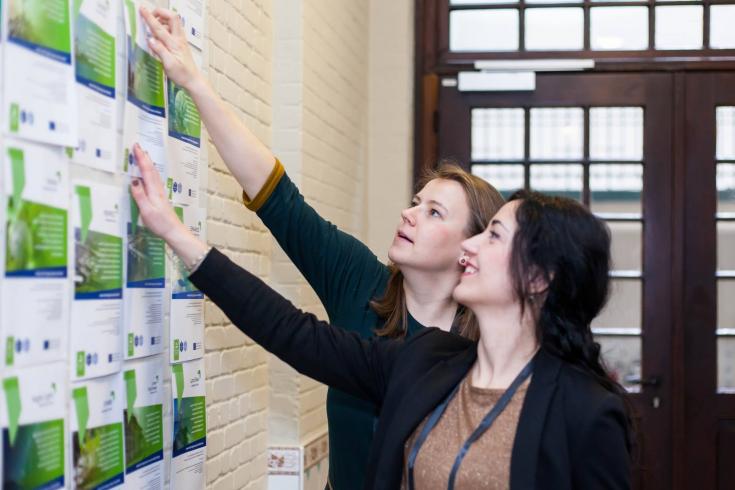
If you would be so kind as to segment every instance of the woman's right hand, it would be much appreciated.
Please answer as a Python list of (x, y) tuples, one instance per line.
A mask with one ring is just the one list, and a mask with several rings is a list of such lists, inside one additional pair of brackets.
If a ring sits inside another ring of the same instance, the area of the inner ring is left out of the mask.
[(195, 63), (183, 28), (181, 19), (179, 15), (167, 9), (157, 8), (152, 11), (141, 5), (140, 13), (147, 24), (151, 35), (148, 39), (149, 46), (162, 62), (164, 70), (169, 79), (191, 93), (192, 86), (202, 74)]

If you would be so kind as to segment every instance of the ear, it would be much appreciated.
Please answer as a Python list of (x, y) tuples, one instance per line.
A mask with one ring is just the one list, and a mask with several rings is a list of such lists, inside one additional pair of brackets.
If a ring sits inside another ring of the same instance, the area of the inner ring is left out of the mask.
[(531, 274), (531, 279), (529, 282), (529, 292), (534, 296), (546, 293), (549, 287), (550, 282), (553, 280), (554, 274), (552, 271), (551, 277), (547, 278), (538, 267), (533, 267)]

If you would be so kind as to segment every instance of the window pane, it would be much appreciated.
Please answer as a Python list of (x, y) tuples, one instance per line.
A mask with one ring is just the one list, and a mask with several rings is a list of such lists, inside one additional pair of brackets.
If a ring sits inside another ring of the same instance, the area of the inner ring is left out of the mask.
[(582, 196), (583, 180), (583, 169), (581, 164), (553, 164), (551, 165), (532, 165), (530, 169), (530, 186), (532, 190), (554, 195), (570, 197), (574, 199), (581, 200)]
[(724, 106), (716, 107), (716, 158), (719, 160), (735, 160), (735, 107)]
[(611, 280), (611, 293), (610, 298), (606, 306), (599, 316), (592, 323), (592, 328), (641, 328), (641, 312), (642, 294), (641, 281), (637, 280)]
[(590, 18), (591, 40), (591, 50), (643, 50), (648, 48), (648, 7), (597, 7), (591, 9)]
[(492, 185), (507, 199), (514, 191), (524, 188), (524, 168), (522, 164), (506, 164), (488, 165), (479, 164), (472, 166), (471, 170), (473, 174), (482, 178)]
[(655, 45), (656, 49), (701, 49), (703, 45), (703, 6), (661, 6), (655, 8)]
[(642, 211), (641, 200), (641, 195), (643, 184), (643, 166), (636, 164), (592, 164), (590, 168), (590, 209), (595, 213), (635, 214), (640, 215)]
[(722, 336), (717, 339), (718, 363), (718, 391), (723, 391), (731, 393), (735, 391), (735, 335), (731, 336)]
[(450, 12), (450, 51), (513, 51), (518, 50), (519, 28), (519, 14), (517, 9), (499, 9), (495, 10), (463, 10)]
[(638, 107), (616, 107), (611, 108), (590, 108), (590, 159), (597, 160), (639, 161), (643, 159), (643, 109)]
[(735, 329), (735, 301), (732, 299), (735, 298), (735, 280), (720, 279), (717, 283), (718, 297), (718, 312), (717, 329)]
[(612, 263), (612, 269), (617, 270), (642, 271), (642, 239), (643, 225), (639, 222), (611, 222), (607, 224), (610, 228), (612, 239), (611, 247)]
[(525, 118), (523, 109), (472, 109), (472, 160), (522, 160), (524, 156), (524, 136), (525, 132), (524, 123)]
[(735, 270), (735, 222), (717, 222), (717, 266), (718, 270)]
[(735, 48), (735, 29), (732, 28), (735, 24), (735, 5), (714, 5), (710, 7), (710, 47), (715, 48)]
[(530, 141), (530, 158), (538, 160), (556, 160), (565, 159), (574, 160), (583, 158), (583, 145), (584, 117), (583, 108), (536, 108), (530, 110)]
[(622, 384), (629, 392), (636, 392), (640, 390), (640, 386), (636, 384), (631, 384), (626, 380), (636, 379), (640, 379), (641, 373), (641, 338), (638, 336), (625, 336), (603, 335), (597, 334), (594, 339), (601, 344), (601, 354), (606, 367), (610, 373), (612, 377)]
[(735, 164), (717, 164), (717, 171), (718, 212), (723, 213), (735, 213)]
[(583, 50), (583, 37), (584, 23), (583, 10), (579, 8), (536, 8), (525, 10), (525, 45), (527, 50)]

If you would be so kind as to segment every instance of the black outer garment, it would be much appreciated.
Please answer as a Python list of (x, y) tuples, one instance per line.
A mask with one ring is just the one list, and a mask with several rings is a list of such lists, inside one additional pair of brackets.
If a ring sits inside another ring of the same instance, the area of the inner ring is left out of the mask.
[[(330, 323), (355, 332), (365, 339), (374, 337), (374, 329), (382, 326), (382, 322), (369, 307), (369, 301), (383, 295), (389, 276), (389, 270), (365, 245), (321, 217), (305, 200), (288, 176), (284, 174), (257, 213), (288, 256), (313, 288), (326, 310)], [(377, 409), (373, 404), (330, 387), (327, 397), (327, 414), (329, 425), (329, 478), (335, 490), (357, 490), (362, 488), (371, 444), (377, 420)], [(407, 329), (408, 337), (425, 328), (409, 315)]]
[[(405, 442), (419, 424), (466, 374), (476, 359), (477, 344), (435, 328), (427, 328), (406, 340), (365, 340), (356, 333), (334, 327), (298, 309), (256, 277), (235, 264), (214, 248), (191, 278), (192, 282), (214, 302), (249, 337), (302, 373), (316, 380), (373, 403), (381, 410), (370, 454), (364, 489), (399, 489), (403, 471)], [(534, 374), (524, 401), (511, 459), (511, 489), (630, 489), (630, 459), (626, 448), (625, 419), (622, 400), (604, 389), (589, 376), (543, 350), (538, 356)]]

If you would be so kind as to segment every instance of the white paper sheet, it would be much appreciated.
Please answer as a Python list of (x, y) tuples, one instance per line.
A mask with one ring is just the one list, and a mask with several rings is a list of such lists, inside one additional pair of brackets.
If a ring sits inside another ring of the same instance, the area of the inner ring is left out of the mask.
[(74, 252), (74, 298), (71, 316), (70, 353), (72, 379), (90, 378), (109, 374), (119, 371), (122, 359), (121, 319), (122, 315), (123, 245), (123, 191), (118, 187), (87, 181), (72, 181), (72, 233), (70, 239)]
[(23, 138), (47, 143), (75, 147), (78, 141), (77, 102), (72, 41), (71, 0), (3, 0), (8, 3), (2, 33), (5, 46), (3, 71), (4, 83), (4, 95), (1, 118), (4, 132)]
[(68, 160), (60, 148), (7, 138), (2, 149), (1, 161), (3, 183), (0, 203), (4, 237), (8, 240), (0, 270), (0, 337), (5, 354), (3, 366), (23, 366), (67, 359), (67, 337), (70, 304), (68, 271), (69, 261), (67, 238), (69, 179)]
[(121, 3), (108, 0), (81, 0), (79, 11), (75, 13), (75, 46), (77, 93), (79, 117), (79, 137), (73, 157), (74, 162), (113, 173), (118, 169), (117, 124), (118, 119), (116, 97), (118, 91), (117, 74), (116, 44), (119, 37), (118, 28), (119, 11)]
[(163, 386), (164, 364), (162, 356), (152, 356), (147, 358), (127, 361), (123, 375), (126, 388), (126, 405), (124, 418), (126, 447), (126, 469), (125, 484), (126, 488), (138, 490), (155, 490), (164, 488), (163, 461), (163, 411), (164, 393)]
[(171, 474), (170, 476), (171, 488), (176, 490), (187, 489), (195, 490), (205, 488), (206, 434), (207, 434), (204, 361), (200, 359), (179, 364), (172, 365), (172, 389), (173, 425)]

